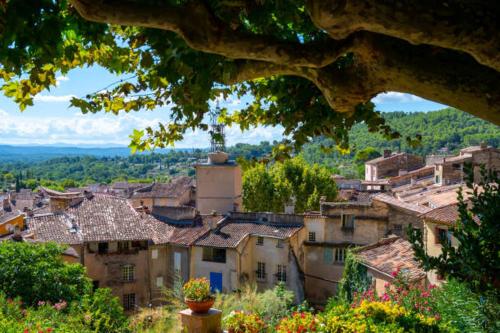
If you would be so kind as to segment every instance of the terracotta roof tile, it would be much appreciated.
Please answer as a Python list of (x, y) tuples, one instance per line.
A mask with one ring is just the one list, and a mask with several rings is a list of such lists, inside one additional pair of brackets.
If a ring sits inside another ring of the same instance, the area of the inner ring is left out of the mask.
[(153, 230), (156, 224), (160, 222), (148, 215), (136, 212), (125, 199), (105, 194), (96, 194), (90, 199), (84, 198), (82, 201), (60, 213), (52, 214), (36, 215), (29, 219), (29, 228), (33, 230), (37, 239), (72, 244), (85, 242), (129, 240), (152, 240), (155, 235)]
[(377, 200), (393, 206), (405, 209), (413, 212), (420, 213), (420, 214), (425, 213), (431, 210), (431, 208), (414, 204), (413, 203), (405, 202), (394, 197), (383, 193), (379, 194), (377, 194), (373, 196), (373, 200)]
[(162, 224), (154, 224), (155, 235), (154, 242), (157, 244), (166, 244), (166, 243), (186, 246), (190, 246), (198, 239), (209, 231), (211, 222), (215, 224), (223, 218), (222, 216), (203, 215), (205, 216), (199, 216), (189, 221), (165, 222), (159, 222)]
[(399, 269), (403, 271), (408, 277), (410, 281), (419, 280), (425, 277), (426, 275), (425, 271), (420, 267), (418, 262), (414, 258), (414, 252), (411, 243), (399, 237), (393, 236), (394, 237), (385, 238), (374, 244), (362, 247), (353, 251), (361, 260), (364, 264), (381, 272), (391, 277), (391, 273)]
[[(434, 209), (424, 214), (419, 216), (424, 219), (432, 222), (444, 224), (449, 225), (454, 225), (459, 218), (459, 214), (458, 205), (454, 203)], [(481, 222), (477, 216), (474, 216), (474, 220), (478, 223)]]
[(137, 199), (143, 198), (162, 197), (171, 197), (175, 198), (180, 196), (192, 188), (194, 183), (192, 178), (185, 176), (174, 178), (170, 183), (154, 183), (145, 187), (138, 189), (133, 193), (132, 198)]
[(257, 236), (271, 237), (281, 239), (285, 239), (290, 237), (301, 229), (304, 226), (296, 224), (290, 224), (254, 222), (250, 222), (247, 220), (232, 220), (228, 219), (220, 225), (214, 230), (208, 233), (195, 242), (195, 245), (200, 246), (205, 246), (227, 248), (235, 248), (245, 238), (250, 235)]

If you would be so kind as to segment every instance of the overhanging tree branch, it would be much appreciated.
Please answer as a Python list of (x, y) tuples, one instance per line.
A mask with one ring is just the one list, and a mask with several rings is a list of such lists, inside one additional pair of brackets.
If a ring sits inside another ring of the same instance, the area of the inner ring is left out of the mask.
[(243, 59), (264, 61), (291, 66), (313, 67), (314, 68), (323, 67), (334, 62), (337, 58), (345, 53), (350, 43), (349, 39), (342, 41), (331, 40), (314, 42), (304, 44), (277, 40), (268, 36), (253, 35), (235, 31), (212, 15), (210, 11), (202, 1), (189, 2), (182, 6), (152, 5), (118, 1), (88, 0), (71, 0), (72, 4), (82, 17), (90, 21), (120, 25), (126, 25), (160, 29), (174, 32), (180, 35), (190, 47), (199, 51), (221, 55), (233, 59)]
[(408, 41), (413, 44), (426, 44), (467, 53), (484, 65), (500, 71), (500, 7), (496, 1), (440, 1), (430, 0), (408, 1), (356, 0), (307, 0), (307, 9), (315, 25), (327, 32), (332, 38), (340, 40), (345, 38), (357, 31), (368, 31), (385, 35)]

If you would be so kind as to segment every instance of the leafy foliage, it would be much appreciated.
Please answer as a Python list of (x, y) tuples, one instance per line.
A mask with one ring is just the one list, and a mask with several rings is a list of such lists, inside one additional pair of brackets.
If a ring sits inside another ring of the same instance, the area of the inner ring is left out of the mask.
[(322, 148), (335, 144), (332, 140), (325, 137), (319, 137), (303, 147), (301, 154), (309, 163), (318, 163), (333, 169), (335, 173), (350, 177), (364, 176), (364, 170), (360, 171), (363, 162), (362, 159), (355, 160), (357, 154), (365, 150), (374, 151), (380, 154), (386, 149), (394, 151), (399, 150), (421, 155), (438, 154), (455, 154), (459, 149), (474, 145), (479, 145), (482, 141), (495, 147), (500, 147), (500, 128), (494, 125), (463, 112), (452, 108), (447, 108), (442, 110), (429, 112), (389, 112), (381, 114), (393, 129), (410, 136), (420, 135), (422, 139), (420, 145), (416, 146), (409, 145), (404, 139), (387, 140), (379, 134), (369, 132), (366, 124), (356, 124), (349, 133), (350, 150), (346, 153), (337, 150), (329, 151)]
[(319, 210), (320, 196), (325, 196), (328, 200), (332, 200), (336, 197), (337, 191), (335, 183), (331, 178), (331, 174), (327, 169), (316, 164), (311, 166), (306, 163), (302, 158), (294, 158), (280, 163), (273, 164), (268, 168), (262, 164), (258, 164), (244, 172), (243, 179), (243, 204), (246, 210), (251, 211), (266, 211), (283, 212), (286, 203), (294, 202), (295, 206), (295, 212), (299, 213), (309, 210)]
[(50, 302), (54, 304), (63, 300), (69, 303), (80, 299), (90, 291), (91, 287), (90, 280), (86, 277), (84, 267), (79, 264), (70, 264), (63, 262), (62, 257), (64, 248), (53, 243), (41, 244), (10, 242), (0, 242), (0, 289), (6, 296), (11, 298), (20, 297), (24, 303), (34, 305), (40, 302)]
[[(180, 36), (170, 31), (128, 26), (115, 26), (84, 21), (67, 0), (58, 2), (39, 0), (28, 4), (21, 0), (11, 0), (0, 5), (0, 74), (4, 81), (2, 88), (5, 95), (13, 99), (22, 110), (31, 105), (35, 95), (56, 85), (56, 73), (64, 74), (75, 68), (96, 65), (102, 66), (110, 72), (121, 76), (120, 80), (81, 98), (73, 98), (70, 104), (85, 113), (107, 112), (115, 114), (167, 106), (171, 107), (171, 122), (138, 130), (131, 134), (131, 148), (141, 150), (168, 146), (181, 139), (188, 129), (209, 129), (204, 116), (209, 110), (209, 102), (232, 94), (239, 97), (253, 95), (253, 101), (236, 112), (221, 118), (228, 123), (235, 123), (244, 130), (256, 125), (283, 126), (285, 134), (292, 138), (287, 144), (298, 148), (315, 136), (324, 135), (332, 138), (346, 149), (348, 138), (347, 132), (354, 124), (364, 122), (372, 132), (379, 132), (389, 138), (400, 137), (399, 133), (391, 131), (372, 103), (359, 104), (352, 112), (333, 112), (322, 93), (310, 80), (297, 76), (262, 75), (268, 78), (251, 78), (240, 83), (235, 77), (240, 67), (247, 65), (247, 61), (196, 50)], [(305, 43), (320, 44), (328, 39), (327, 34), (313, 24), (304, 7), (303, 1), (288, 0), (259, 2), (252, 5), (228, 5), (223, 1), (211, 1), (206, 4), (219, 24), (231, 26), (233, 34), (263, 36), (288, 44), (300, 46)], [(347, 53), (329, 66), (336, 70), (350, 70), (356, 61), (351, 53)], [(167, 1), (161, 3), (178, 9), (185, 1)], [(151, 0), (148, 4), (159, 3)]]
[(412, 242), (416, 257), (427, 271), (435, 269), (440, 275), (466, 282), (474, 291), (484, 292), (491, 290), (498, 292), (500, 269), (500, 250), (498, 221), (500, 221), (500, 206), (499, 179), (495, 171), (481, 170), (482, 179), (478, 184), (474, 184), (474, 170), (470, 165), (464, 170), (467, 175), (466, 183), (470, 197), (467, 201), (464, 197), (462, 188), (460, 189), (458, 199), (459, 219), (449, 229), (458, 243), (456, 247), (450, 242), (443, 242), (441, 247), (442, 253), (437, 257), (428, 255), (425, 251), (421, 231), (414, 229), (409, 231), (410, 242)]
[(212, 298), (210, 290), (210, 286), (209, 282), (206, 278), (202, 277), (203, 278), (191, 279), (183, 285), (183, 293), (186, 299), (192, 301), (200, 302), (205, 301)]
[[(346, 256), (344, 266), (343, 275), (338, 287), (338, 298), (345, 303), (352, 303), (353, 300), (356, 293), (361, 293), (369, 289), (372, 283), (371, 278), (368, 277), (366, 266), (362, 265), (359, 260), (353, 252), (349, 250)], [(337, 301), (331, 300), (335, 303)]]

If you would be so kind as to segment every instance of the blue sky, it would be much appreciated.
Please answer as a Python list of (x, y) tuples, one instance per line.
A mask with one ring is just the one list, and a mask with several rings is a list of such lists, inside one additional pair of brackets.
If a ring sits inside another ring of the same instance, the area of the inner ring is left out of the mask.
[[(98, 67), (75, 70), (66, 75), (58, 77), (58, 85), (49, 91), (45, 91), (35, 98), (35, 105), (21, 113), (16, 104), (1, 94), (0, 99), (0, 144), (24, 145), (45, 144), (84, 145), (96, 146), (129, 145), (129, 136), (134, 128), (140, 129), (149, 126), (154, 126), (159, 122), (169, 122), (169, 108), (159, 108), (153, 111), (141, 111), (117, 116), (103, 113), (82, 115), (77, 109), (69, 108), (69, 101), (73, 95), (80, 97), (103, 88), (112, 82), (116, 81), (117, 77)], [(441, 109), (445, 106), (412, 95), (394, 92), (377, 95), (373, 100), (379, 110), (384, 111), (428, 111)], [(243, 133), (236, 128), (227, 128), (227, 141), (229, 145), (240, 142), (249, 143), (277, 140), (281, 139), (281, 128), (267, 128), (259, 127)], [(175, 145), (180, 148), (203, 147), (208, 146), (208, 136), (204, 133), (192, 132), (187, 134), (184, 140)], [(242, 101), (234, 98), (221, 102), (221, 105), (235, 110)]]

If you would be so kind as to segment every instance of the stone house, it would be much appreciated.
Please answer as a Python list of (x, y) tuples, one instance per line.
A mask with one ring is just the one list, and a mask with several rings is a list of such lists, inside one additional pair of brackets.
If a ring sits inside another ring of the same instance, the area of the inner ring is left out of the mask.
[[(45, 214), (37, 214), (27, 219), (27, 225), (35, 240), (44, 242), (53, 241), (57, 243), (69, 245), (76, 250), (80, 258), (80, 263), (86, 267), (88, 276), (92, 279), (94, 287), (110, 287), (114, 295), (121, 298), (125, 309), (132, 310), (137, 306), (147, 305), (152, 300), (153, 288), (149, 272), (148, 257), (150, 259), (155, 236), (151, 226), (159, 222), (147, 215), (138, 213), (129, 205), (125, 199), (105, 194), (93, 194), (86, 192), (84, 196), (76, 196), (49, 191), (52, 212)], [(169, 272), (163, 272), (164, 276)]]
[(362, 246), (375, 243), (391, 234), (397, 234), (405, 237), (405, 230), (410, 224), (415, 227), (422, 227), (419, 215), (427, 210), (414, 205), (405, 203), (385, 194), (369, 195), (357, 196), (357, 201), (337, 202), (321, 202), (321, 212), (305, 214), (304, 221), (306, 238), (302, 247), (303, 254), (302, 263), (304, 272), (306, 297), (312, 304), (324, 304), (328, 298), (336, 294), (338, 285), (342, 277), (347, 249), (351, 247)]
[(180, 206), (189, 204), (194, 198), (194, 181), (191, 177), (181, 176), (174, 179), (168, 183), (153, 183), (138, 189), (134, 191), (130, 198), (131, 204), (135, 207), (142, 206), (150, 210), (152, 210), (154, 206), (162, 207), (163, 206)]
[(500, 150), (496, 148), (487, 145), (483, 143), (479, 146), (471, 146), (461, 150), (458, 156), (444, 158), (436, 163), (435, 174), (435, 183), (441, 185), (447, 185), (459, 183), (462, 183), (464, 179), (464, 163), (470, 163), (474, 168), (474, 182), (480, 182), (480, 166), (484, 165), (486, 169), (493, 169), (500, 173)]
[(255, 284), (259, 290), (273, 288), (280, 280), (290, 289), (294, 291), (299, 300), (303, 300), (303, 285), (300, 273), (300, 265), (297, 255), (303, 236), (299, 235), (303, 228), (303, 217), (296, 215), (261, 213), (231, 213), (230, 215), (210, 227), (210, 231), (196, 241), (193, 245), (191, 257), (191, 277), (207, 277), (210, 281), (212, 290), (218, 290), (224, 292), (229, 292), (240, 289), (245, 284)]
[[(443, 242), (450, 242), (455, 246), (459, 244), (448, 229), (459, 219), (458, 205), (454, 203), (434, 209), (426, 213), (421, 215), (423, 222), (423, 230), (422, 234), (426, 252), (429, 256), (437, 256), (441, 254), (441, 249)], [(437, 285), (441, 284), (444, 280), (434, 271), (430, 271), (427, 275), (430, 283)]]
[(365, 163), (365, 181), (375, 181), (390, 177), (398, 176), (423, 167), (424, 165), (424, 161), (422, 157), (404, 152), (398, 153), (393, 153), (389, 150), (385, 150), (383, 156), (370, 160)]
[(391, 236), (372, 244), (352, 250), (359, 259), (361, 263), (367, 268), (367, 275), (371, 277), (373, 289), (381, 296), (385, 291), (385, 284), (394, 281), (393, 272), (400, 271), (407, 278), (410, 283), (426, 284), (426, 274), (414, 258), (414, 253), (411, 243), (401, 237), (395, 236)]

